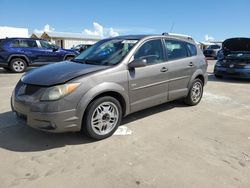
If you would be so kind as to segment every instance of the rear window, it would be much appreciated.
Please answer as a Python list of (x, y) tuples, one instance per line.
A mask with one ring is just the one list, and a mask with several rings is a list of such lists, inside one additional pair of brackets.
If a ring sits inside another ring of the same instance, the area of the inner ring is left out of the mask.
[(197, 49), (195, 45), (193, 44), (187, 43), (187, 47), (189, 51), (191, 56), (196, 56), (197, 54)]
[(220, 49), (220, 46), (218, 45), (211, 45), (206, 49)]

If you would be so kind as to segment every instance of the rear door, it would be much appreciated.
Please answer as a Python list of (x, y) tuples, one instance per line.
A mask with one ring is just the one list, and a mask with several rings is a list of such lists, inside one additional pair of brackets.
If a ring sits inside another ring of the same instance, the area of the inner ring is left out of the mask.
[(164, 55), (162, 41), (161, 39), (153, 39), (146, 42), (139, 47), (133, 58), (136, 59), (145, 59), (147, 62), (147, 66), (143, 67), (136, 68), (129, 71), (129, 92), (131, 108), (131, 112), (133, 112), (162, 103), (167, 101), (167, 94), (168, 96), (167, 90), (168, 86), (167, 79), (167, 70), (166, 68), (167, 64)]
[(27, 57), (30, 61), (29, 63), (34, 63), (36, 60), (36, 52), (38, 48), (38, 46), (35, 40), (31, 39), (17, 39), (13, 41), (12, 40), (11, 47), (16, 50), (14, 51), (19, 54), (26, 55)]
[(192, 73), (195, 69), (195, 59), (192, 55), (191, 57), (189, 50), (187, 46), (187, 43), (179, 40), (169, 39), (165, 39), (164, 42), (166, 52), (168, 61), (167, 66), (168, 70), (169, 88), (168, 86), (169, 94), (169, 100), (173, 100), (182, 97), (186, 96), (188, 92), (188, 85), (189, 81), (191, 78)]

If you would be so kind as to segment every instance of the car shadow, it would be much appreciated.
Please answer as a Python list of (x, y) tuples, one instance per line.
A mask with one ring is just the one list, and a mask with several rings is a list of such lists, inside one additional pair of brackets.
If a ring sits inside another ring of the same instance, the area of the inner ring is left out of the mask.
[(223, 82), (227, 83), (242, 84), (248, 84), (250, 83), (250, 79), (238, 78), (228, 77), (216, 78), (213, 73), (208, 72), (208, 81), (211, 82), (209, 81), (216, 82)]
[[(11, 112), (0, 113), (0, 148), (12, 151), (19, 152), (26, 152), (43, 151), (63, 147), (67, 145), (91, 144), (97, 142), (86, 137), (79, 133), (59, 133), (57, 134), (44, 132), (28, 127), (26, 124), (16, 120), (16, 119)], [(121, 125), (125, 125), (133, 121), (153, 115), (163, 111), (169, 110), (173, 108), (180, 107), (188, 107), (179, 101), (175, 101), (177, 102), (172, 102), (164, 104), (154, 107), (143, 110), (130, 115), (124, 118)]]
[[(21, 73), (15, 73), (8, 70), (6, 70), (2, 68), (0, 68), (0, 74), (23, 74)], [(24, 73), (34, 69), (35, 68), (37, 67), (28, 67)]]

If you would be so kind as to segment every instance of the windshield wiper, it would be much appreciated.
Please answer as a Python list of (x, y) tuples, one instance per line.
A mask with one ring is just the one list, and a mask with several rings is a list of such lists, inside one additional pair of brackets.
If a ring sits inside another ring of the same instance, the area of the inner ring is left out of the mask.
[(87, 60), (84, 60), (85, 65), (86, 64), (99, 65), (99, 63), (97, 61), (93, 60), (85, 59)]

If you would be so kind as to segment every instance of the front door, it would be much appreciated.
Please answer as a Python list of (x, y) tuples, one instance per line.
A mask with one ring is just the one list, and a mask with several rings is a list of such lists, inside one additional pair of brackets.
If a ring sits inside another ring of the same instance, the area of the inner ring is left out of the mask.
[(144, 59), (147, 61), (147, 65), (144, 67), (137, 68), (129, 70), (129, 93), (131, 109), (131, 112), (133, 112), (162, 103), (167, 101), (168, 94), (167, 93), (168, 84), (167, 81), (167, 70), (166, 66), (167, 64), (165, 60), (162, 46), (162, 42), (160, 39), (147, 41), (139, 47), (133, 58), (136, 60), (139, 59)]
[(45, 63), (62, 61), (63, 60), (62, 53), (61, 55), (60, 50), (54, 50), (53, 45), (52, 45), (48, 42), (47, 41), (39, 40), (40, 41), (40, 45), (41, 45), (39, 49), (37, 63), (41, 63), (41, 64)]

